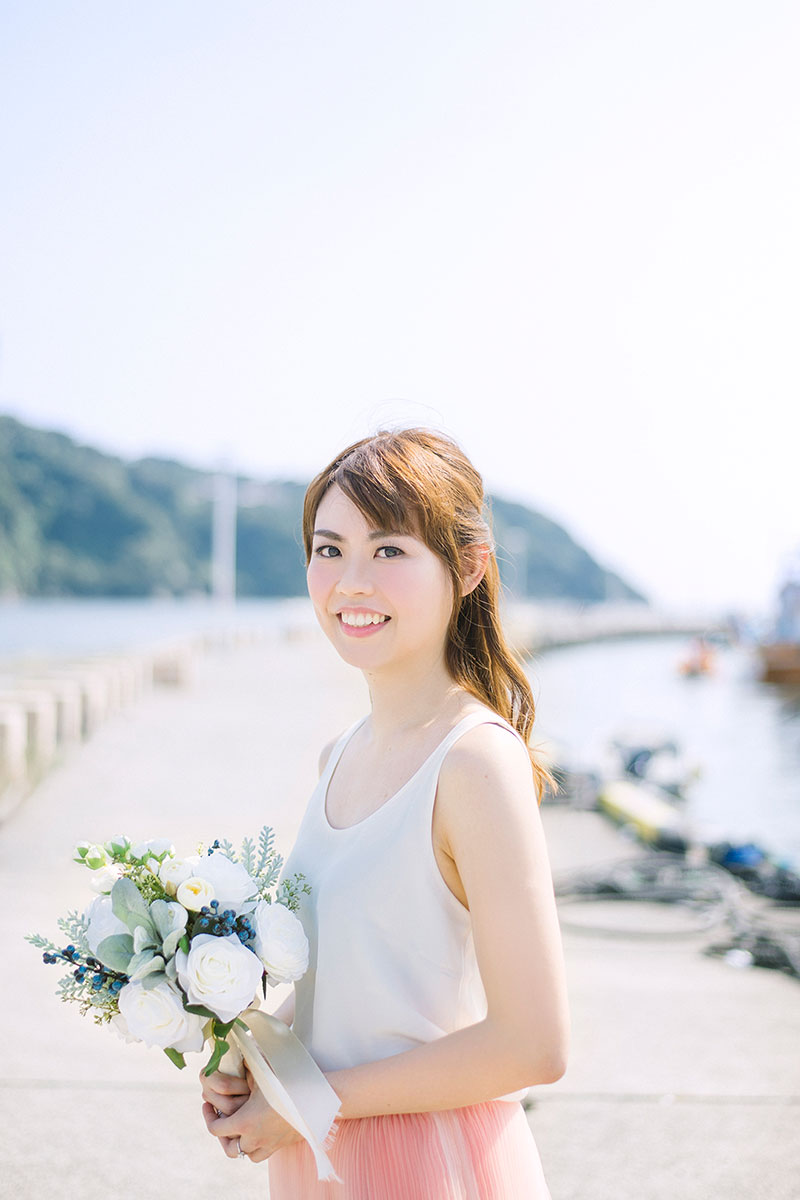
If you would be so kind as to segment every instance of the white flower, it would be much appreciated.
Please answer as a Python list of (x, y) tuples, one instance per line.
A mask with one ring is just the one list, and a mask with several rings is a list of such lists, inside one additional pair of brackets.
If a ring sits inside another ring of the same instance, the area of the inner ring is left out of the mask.
[(219, 901), (220, 909), (224, 910), (229, 908), (238, 911), (247, 900), (256, 896), (258, 888), (256, 883), (240, 863), (235, 863), (219, 850), (200, 859), (194, 869), (194, 874), (209, 881), (215, 890), (215, 898)]
[(198, 1050), (203, 1047), (205, 1019), (197, 1015), (189, 1013), (184, 1009), (181, 995), (173, 985), (165, 980), (152, 988), (146, 988), (141, 982), (132, 982), (125, 985), (118, 994), (119, 1009), (130, 1036), (148, 1045), (174, 1049), (180, 1052)]
[(181, 883), (176, 889), (176, 901), (190, 911), (199, 912), (203, 906), (210, 905), (211, 900), (216, 899), (214, 887), (206, 878), (191, 876)]
[(110, 839), (105, 843), (105, 847), (110, 855), (120, 854), (124, 856), (131, 844), (129, 839), (124, 835), (116, 835)]
[(106, 894), (110, 892), (115, 882), (122, 877), (123, 869), (121, 864), (111, 864), (93, 871), (90, 880), (90, 885), (93, 891), (99, 894)]
[(257, 956), (243, 945), (236, 935), (221, 937), (201, 933), (193, 939), (188, 954), (179, 948), (175, 957), (179, 981), (191, 1004), (205, 1006), (223, 1022), (230, 1021), (251, 1004), (261, 981), (263, 968)]
[(174, 896), (179, 886), (192, 875), (193, 864), (184, 859), (166, 857), (160, 865), (158, 873), (160, 879), (169, 895)]
[(251, 919), (255, 930), (254, 950), (267, 970), (270, 980), (279, 983), (299, 980), (308, 968), (309, 947), (307, 938), (300, 920), (284, 905), (278, 903), (270, 904), (262, 900), (257, 906)]
[(84, 912), (84, 918), (88, 926), (86, 937), (87, 942), (93, 954), (96, 955), (99, 945), (105, 938), (119, 934), (128, 934), (129, 930), (125, 924), (114, 915), (111, 897), (107, 895), (100, 895), (95, 898)]
[(76, 849), (76, 854), (80, 854), (82, 862), (92, 870), (96, 870), (109, 864), (110, 860), (109, 856), (104, 847), (96, 844), (89, 845), (84, 854), (82, 848), (85, 843), (81, 843)]
[(110, 1023), (119, 1037), (127, 1043), (133, 1043), (139, 1040), (131, 1035), (127, 1023), (121, 1013), (117, 1012), (111, 1018)]
[(157, 859), (162, 859), (166, 856), (174, 856), (175, 850), (172, 844), (168, 839), (160, 838), (156, 838), (141, 842), (131, 848), (131, 854), (134, 859), (144, 859), (149, 856), (153, 856)]

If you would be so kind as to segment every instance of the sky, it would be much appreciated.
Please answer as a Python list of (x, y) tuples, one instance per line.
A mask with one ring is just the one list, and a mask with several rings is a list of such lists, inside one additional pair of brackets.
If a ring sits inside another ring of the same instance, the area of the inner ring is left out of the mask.
[(800, 329), (800, 9), (795, 0), (492, 0), (295, 0), (56, 2), (2, 0), (0, 10), (0, 411), (128, 458), (157, 454), (261, 477), (307, 479), (349, 442), (389, 424), (431, 424), (457, 437), (496, 494), (531, 505), (559, 522), (599, 560), (664, 607), (769, 613), (780, 577), (799, 551)]

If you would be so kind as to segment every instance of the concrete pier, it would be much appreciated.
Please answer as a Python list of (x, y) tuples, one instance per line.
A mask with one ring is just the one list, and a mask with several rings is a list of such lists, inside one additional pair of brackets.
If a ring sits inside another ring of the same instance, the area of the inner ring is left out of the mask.
[[(24, 1200), (153, 1200), (184, 1193), (196, 1200), (265, 1200), (267, 1168), (225, 1158), (201, 1122), (198, 1077), (200, 1055), (181, 1074), (158, 1051), (124, 1043), (54, 998), (58, 968), (46, 967), (22, 935), (32, 931), (57, 938), (56, 918), (90, 901), (84, 870), (71, 862), (72, 846), (82, 838), (169, 836), (184, 853), (219, 835), (235, 842), (269, 822), (288, 851), (316, 776), (317, 756), (322, 745), (366, 710), (367, 698), (360, 676), (343, 666), (319, 636), (297, 631), (246, 645), (213, 646), (195, 657), (192, 680), (183, 687), (152, 687), (106, 716), (88, 741), (65, 744), (61, 758), (0, 827), (0, 900), (2, 904), (4, 985), (0, 993), (0, 1016), (5, 1033), (0, 1071), (0, 1196)], [(573, 1051), (563, 1080), (532, 1090), (530, 1117), (554, 1200), (790, 1200), (798, 1195), (800, 1155), (796, 1133), (800, 1104), (800, 983), (763, 969), (741, 970), (701, 954), (706, 935), (660, 936), (657, 918), (641, 905), (632, 931), (588, 928), (564, 909), (564, 937), (573, 1023)], [(546, 806), (543, 813), (554, 871), (560, 873), (639, 851), (598, 814)]]
[(205, 649), (206, 640), (199, 636), (173, 639), (118, 654), (44, 662), (37, 660), (6, 663), (0, 674), (0, 820), (4, 819), (40, 782), (73, 741), (90, 739), (106, 719), (138, 700), (154, 685), (185, 686), (193, 680), (195, 658)]

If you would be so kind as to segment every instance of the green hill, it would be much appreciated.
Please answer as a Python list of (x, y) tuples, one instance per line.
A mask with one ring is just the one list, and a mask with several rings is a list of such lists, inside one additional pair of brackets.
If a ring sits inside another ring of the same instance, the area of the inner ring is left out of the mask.
[[(92, 596), (192, 595), (209, 591), (213, 474), (169, 459), (147, 458), (130, 462), (79, 443), (65, 434), (31, 427), (11, 417), (0, 415), (0, 595), (53, 596), (61, 595)], [(494, 498), (491, 503), (501, 569), (510, 588), (534, 598), (565, 598), (590, 603), (610, 598), (643, 601), (643, 597), (612, 572), (606, 571), (556, 523), (521, 505)], [(296, 482), (262, 481), (239, 476), (239, 505), (237, 521), (237, 595), (242, 596), (292, 596), (305, 592), (305, 574), (300, 535), (300, 517), (305, 484)]]

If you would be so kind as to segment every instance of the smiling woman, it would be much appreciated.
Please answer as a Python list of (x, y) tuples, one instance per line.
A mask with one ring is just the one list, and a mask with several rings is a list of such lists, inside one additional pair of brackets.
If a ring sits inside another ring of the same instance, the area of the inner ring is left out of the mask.
[(319, 623), (343, 659), (364, 672), (372, 711), (322, 752), (320, 776), (285, 871), (304, 873), (312, 887), (299, 912), (310, 943), (310, 967), (281, 1012), (327, 1077), (342, 1105), (331, 1155), (340, 1183), (318, 1182), (310, 1149), (246, 1083), (218, 1073), (204, 1084), (206, 1122), (227, 1153), (269, 1160), (272, 1199), (419, 1200), (541, 1200), (549, 1196), (537, 1150), (520, 1101), (529, 1086), (558, 1079), (565, 1069), (568, 1023), (562, 958), (550, 871), (537, 804), (547, 774), (528, 744), (535, 710), (525, 674), (504, 641), (498, 614), (498, 575), (478, 472), (453, 442), (428, 430), (380, 433), (347, 449), (314, 479), (305, 497), (304, 524), (309, 590)]

